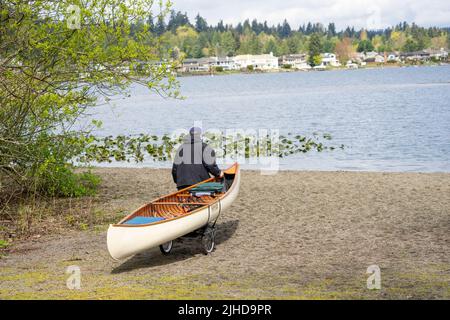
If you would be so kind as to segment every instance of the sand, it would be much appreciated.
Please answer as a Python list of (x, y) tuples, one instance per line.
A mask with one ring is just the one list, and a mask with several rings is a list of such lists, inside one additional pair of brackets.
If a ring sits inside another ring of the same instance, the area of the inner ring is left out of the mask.
[[(233, 299), (261, 298), (284, 299), (450, 299), (450, 174), (435, 173), (293, 172), (283, 172), (270, 176), (265, 176), (256, 171), (243, 171), (240, 195), (231, 208), (221, 216), (217, 226), (217, 248), (210, 256), (203, 255), (198, 238), (175, 242), (173, 252), (168, 256), (162, 256), (157, 248), (133, 257), (123, 262), (115, 262), (110, 258), (106, 249), (106, 229), (108, 224), (143, 204), (174, 189), (169, 170), (101, 168), (95, 171), (103, 177), (101, 189), (89, 210), (104, 215), (102, 224), (90, 227), (86, 230), (66, 230), (16, 242), (0, 261), (0, 299), (28, 298), (133, 299), (187, 298), (212, 299), (220, 298)], [(367, 290), (367, 267), (377, 264), (381, 271), (381, 290)], [(68, 290), (66, 268), (71, 265), (79, 266), (81, 271), (81, 290)]]

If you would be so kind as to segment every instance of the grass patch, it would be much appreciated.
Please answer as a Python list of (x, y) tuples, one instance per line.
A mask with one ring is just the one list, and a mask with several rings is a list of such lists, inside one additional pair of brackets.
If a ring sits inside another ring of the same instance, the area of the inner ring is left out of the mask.
[(0, 249), (5, 249), (9, 246), (9, 242), (5, 240), (0, 239)]

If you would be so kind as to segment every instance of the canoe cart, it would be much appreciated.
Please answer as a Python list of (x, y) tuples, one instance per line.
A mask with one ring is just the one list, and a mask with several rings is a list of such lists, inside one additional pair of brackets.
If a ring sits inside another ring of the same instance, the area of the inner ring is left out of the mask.
[(115, 224), (110, 225), (107, 234), (107, 247), (112, 259), (120, 260), (158, 246), (163, 254), (169, 254), (172, 249), (174, 240), (183, 237), (200, 237), (204, 251), (207, 255), (215, 249), (215, 225), (220, 214), (229, 207), (236, 198), (239, 192), (240, 178), (239, 164), (236, 163), (224, 171), (224, 178), (211, 178), (190, 187), (159, 198), (141, 207)]

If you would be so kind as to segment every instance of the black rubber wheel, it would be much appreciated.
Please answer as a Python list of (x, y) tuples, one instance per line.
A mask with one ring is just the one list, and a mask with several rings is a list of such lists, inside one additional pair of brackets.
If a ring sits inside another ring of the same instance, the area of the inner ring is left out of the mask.
[(211, 228), (208, 228), (204, 233), (201, 240), (202, 242), (202, 244), (205, 255), (209, 254), (214, 251), (215, 247), (215, 229)]
[(173, 246), (173, 241), (169, 241), (169, 242), (163, 244), (159, 246), (160, 250), (163, 255), (167, 255), (170, 254), (171, 251)]

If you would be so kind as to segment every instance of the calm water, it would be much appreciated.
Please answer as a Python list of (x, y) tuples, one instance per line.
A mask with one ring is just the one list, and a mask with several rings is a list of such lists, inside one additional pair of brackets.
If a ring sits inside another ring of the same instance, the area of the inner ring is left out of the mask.
[[(222, 76), (180, 77), (182, 93), (187, 99), (180, 101), (162, 98), (151, 94), (142, 87), (131, 87), (131, 98), (117, 99), (110, 106), (99, 106), (94, 117), (103, 121), (104, 126), (99, 135), (135, 134), (143, 132), (160, 134), (169, 133), (178, 128), (190, 128), (195, 121), (201, 121), (204, 129), (212, 128), (225, 129), (230, 128), (279, 129), (281, 133), (310, 134), (314, 132), (326, 132), (333, 136), (332, 144), (346, 146), (345, 150), (294, 156), (280, 160), (281, 169), (341, 170), (450, 172), (450, 66), (435, 67), (403, 68), (322, 72), (305, 72)], [(143, 166), (161, 166), (149, 161)]]

